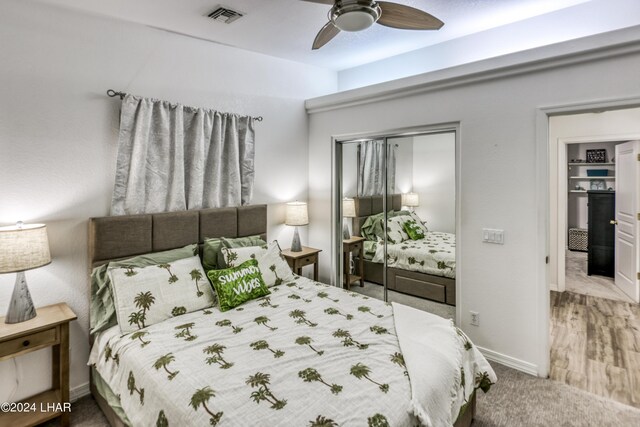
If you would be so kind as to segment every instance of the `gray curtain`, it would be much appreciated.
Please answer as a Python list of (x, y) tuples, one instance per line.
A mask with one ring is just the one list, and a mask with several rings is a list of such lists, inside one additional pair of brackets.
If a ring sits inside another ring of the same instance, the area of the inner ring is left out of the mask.
[[(384, 153), (385, 145), (383, 140), (373, 140), (361, 142), (359, 146), (359, 152), (358, 191), (358, 196), (366, 196), (383, 195), (384, 191), (384, 178), (385, 174), (384, 163)], [(396, 166), (395, 153), (395, 144), (389, 144), (387, 155), (388, 181), (388, 193), (392, 195), (395, 191), (395, 170)]]
[(122, 101), (115, 187), (112, 200), (111, 215), (123, 215), (245, 205), (251, 201), (254, 178), (254, 131), (252, 118), (192, 107), (128, 95)]

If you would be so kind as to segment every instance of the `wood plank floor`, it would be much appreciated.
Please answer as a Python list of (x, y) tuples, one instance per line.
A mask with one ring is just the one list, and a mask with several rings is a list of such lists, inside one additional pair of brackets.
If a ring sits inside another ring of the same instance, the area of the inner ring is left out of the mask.
[(550, 378), (610, 399), (635, 407), (640, 409), (640, 305), (569, 292), (560, 293), (551, 291), (551, 367)]

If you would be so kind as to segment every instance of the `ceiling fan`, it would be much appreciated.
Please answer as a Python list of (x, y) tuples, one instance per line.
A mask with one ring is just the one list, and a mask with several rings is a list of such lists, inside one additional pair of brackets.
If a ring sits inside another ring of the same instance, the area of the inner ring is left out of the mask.
[(320, 31), (315, 38), (312, 49), (319, 49), (332, 39), (341, 31), (347, 31), (354, 32), (364, 30), (376, 23), (389, 27), (401, 29), (420, 30), (437, 30), (445, 24), (437, 18), (424, 11), (408, 6), (391, 2), (370, 0), (301, 0), (309, 2), (332, 5), (328, 15), (329, 21)]

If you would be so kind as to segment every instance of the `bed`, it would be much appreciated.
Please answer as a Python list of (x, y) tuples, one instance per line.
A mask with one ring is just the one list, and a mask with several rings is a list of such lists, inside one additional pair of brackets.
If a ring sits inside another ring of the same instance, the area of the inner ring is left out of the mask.
[[(354, 293), (297, 276), (292, 281), (272, 287), (270, 296), (250, 301), (224, 313), (213, 307), (177, 316), (146, 327), (144, 336), (122, 333), (116, 325), (91, 336), (91, 392), (112, 426), (137, 425), (310, 425), (315, 426), (350, 425), (391, 426), (415, 425), (421, 421), (428, 425), (470, 426), (475, 410), (475, 393), (478, 388), (485, 390), (495, 381), (495, 373), (468, 338), (449, 321), (403, 306), (391, 305)], [(266, 236), (266, 205), (245, 207), (90, 219), (89, 249), (91, 268), (139, 254), (181, 247), (211, 237)], [(425, 353), (424, 345), (439, 349)], [(421, 322), (429, 327), (413, 331)]]
[[(415, 241), (408, 241), (397, 244), (388, 244), (387, 249), (388, 256), (387, 279), (387, 287), (392, 290), (454, 306), (456, 297), (455, 268), (455, 234), (430, 231), (424, 239)], [(363, 278), (367, 281), (378, 284), (383, 284), (384, 270), (383, 258), (384, 251), (382, 246), (374, 242), (365, 242), (365, 248), (370, 253), (369, 257), (365, 256)], [(379, 196), (355, 197), (356, 215), (353, 226), (355, 235), (361, 235), (360, 230), (369, 216), (383, 212), (383, 197)], [(401, 211), (401, 194), (388, 196), (387, 203), (387, 210)]]

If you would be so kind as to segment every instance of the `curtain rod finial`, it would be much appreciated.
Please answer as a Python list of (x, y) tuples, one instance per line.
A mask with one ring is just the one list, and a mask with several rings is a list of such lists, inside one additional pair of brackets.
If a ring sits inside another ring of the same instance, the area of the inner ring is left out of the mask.
[(123, 92), (118, 92), (111, 89), (109, 89), (108, 91), (107, 89), (107, 94), (110, 98), (111, 97), (119, 96), (121, 100), (124, 99), (124, 96), (127, 95)]

